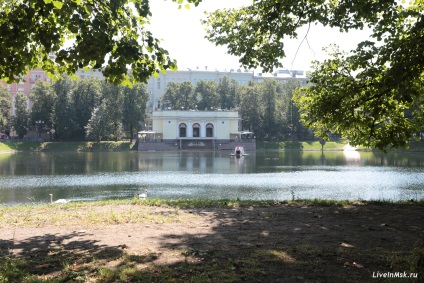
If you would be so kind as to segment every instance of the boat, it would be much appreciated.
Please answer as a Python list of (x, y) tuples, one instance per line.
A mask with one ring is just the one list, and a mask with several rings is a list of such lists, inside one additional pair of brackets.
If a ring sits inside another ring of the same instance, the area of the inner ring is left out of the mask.
[(250, 155), (246, 153), (243, 146), (236, 146), (233, 153), (229, 154), (232, 156), (236, 156), (239, 157), (248, 155)]

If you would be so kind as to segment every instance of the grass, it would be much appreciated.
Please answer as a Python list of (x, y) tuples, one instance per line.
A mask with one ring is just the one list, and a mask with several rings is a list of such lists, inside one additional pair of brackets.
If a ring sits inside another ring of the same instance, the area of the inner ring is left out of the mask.
[[(178, 208), (157, 213), (150, 210), (148, 205), (144, 205), (145, 203), (139, 200), (134, 200), (130, 201), (77, 202), (64, 204), (50, 205), (51, 204), (41, 205), (25, 205), (9, 207), (0, 207), (0, 227), (8, 227), (12, 226), (25, 227), (39, 227), (51, 225), (58, 226), (76, 226), (89, 227), (105, 225), (129, 223), (147, 223), (151, 222), (162, 223), (176, 221), (182, 221), (186, 220), (179, 216), (178, 212)], [(100, 209), (92, 209), (96, 207), (100, 207)], [(155, 205), (153, 201), (150, 205)]]
[[(291, 150), (322, 150), (322, 145), (317, 141), (309, 141), (297, 142), (293, 141), (271, 142), (261, 142), (257, 141), (257, 149)], [(332, 141), (326, 142), (324, 146), (324, 150), (342, 150), (347, 143), (347, 141), (342, 140), (340, 141)]]
[(0, 152), (22, 151), (36, 151), (41, 149), (42, 148), (41, 143), (37, 142), (0, 142)]
[[(49, 150), (52, 151), (121, 151), (137, 150), (135, 147), (135, 142), (131, 143), (128, 141), (110, 142), (106, 141), (98, 143), (88, 142), (19, 142), (9, 141), (11, 142), (0, 142), (0, 152), (29, 151)], [(318, 151), (322, 149), (322, 147), (319, 141), (304, 141), (300, 142), (290, 141), (273, 142), (257, 141), (256, 145), (258, 150), (291, 150), (314, 151)], [(329, 141), (325, 143), (324, 150), (329, 151), (340, 151), (347, 144), (347, 140), (341, 140), (337, 141)], [(424, 143), (422, 142), (413, 141), (409, 143), (409, 151), (424, 152)], [(370, 150), (369, 148), (359, 147), (359, 150)], [(90, 149), (90, 144), (93, 147)]]
[[(37, 151), (41, 150), (52, 151), (91, 151), (89, 150), (98, 151), (127, 151), (135, 149), (135, 143), (130, 143), (129, 141), (109, 142), (106, 141), (98, 143), (88, 142), (16, 142), (13, 141), (9, 142), (0, 142), (0, 152), (28, 151)], [(90, 145), (93, 147), (90, 150)]]
[[(317, 151), (322, 150), (322, 145), (317, 141), (283, 141), (277, 142), (257, 141), (256, 145), (257, 149), (270, 150), (292, 150), (313, 151)], [(324, 150), (329, 151), (338, 151), (343, 150), (343, 147), (347, 144), (347, 140), (340, 140), (336, 141), (327, 141), (324, 146)], [(424, 142), (416, 141), (412, 141), (408, 143), (409, 149), (404, 149), (392, 150), (395, 151), (403, 151), (424, 152)], [(358, 149), (368, 151), (372, 149), (364, 147), (359, 146)]]
[[(179, 216), (179, 210), (184, 209), (207, 208), (231, 208), (262, 207), (280, 205), (285, 204), (295, 206), (320, 206), (324, 207), (333, 206), (344, 206), (375, 204), (382, 205), (409, 204), (420, 205), (424, 205), (424, 200), (414, 201), (365, 201), (361, 200), (355, 201), (342, 200), (304, 199), (296, 199), (281, 202), (273, 200), (263, 201), (241, 200), (224, 200), (182, 199), (171, 200), (161, 199), (151, 199), (145, 200), (134, 199), (130, 200), (108, 200), (89, 202), (72, 202), (65, 204), (57, 204), (5, 206), (0, 206), (0, 227), (9, 227), (13, 226), (22, 227), (38, 227), (51, 225), (60, 226), (78, 226), (89, 227), (99, 225), (104, 225), (130, 223), (147, 223), (151, 222), (162, 223), (178, 221), (189, 221), (190, 218)], [(151, 207), (159, 207), (167, 209), (158, 212), (151, 209)]]

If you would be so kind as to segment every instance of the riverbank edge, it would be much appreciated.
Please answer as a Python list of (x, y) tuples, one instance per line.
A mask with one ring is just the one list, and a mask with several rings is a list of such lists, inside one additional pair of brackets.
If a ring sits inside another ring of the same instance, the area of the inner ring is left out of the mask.
[(24, 142), (8, 141), (6, 142), (0, 142), (0, 153), (32, 152), (62, 152), (66, 151), (73, 152), (100, 152), (123, 151), (135, 151), (137, 150), (135, 142), (123, 141), (114, 142), (110, 142), (106, 141), (98, 143), (90, 142)]
[[(0, 142), (0, 154), (7, 154), (19, 152), (53, 152), (57, 151), (61, 152), (65, 151), (78, 152), (96, 152), (131, 151), (137, 151), (137, 142), (122, 141), (116, 142), (106, 141), (98, 143), (90, 142), (24, 142), (8, 141), (6, 142)], [(327, 143), (323, 147), (318, 141), (311, 141), (295, 142), (291, 141), (273, 142), (257, 142), (257, 151), (339, 151), (343, 151), (343, 147), (347, 144), (346, 140), (325, 142)], [(393, 150), (390, 152), (424, 152), (424, 142), (411, 142), (409, 149), (401, 149)], [(374, 149), (359, 147), (356, 151), (380, 151)]]
[[(76, 208), (91, 208), (95, 206), (124, 205), (130, 205), (141, 204), (146, 206), (184, 209), (207, 208), (228, 208), (263, 207), (284, 205), (297, 206), (310, 206), (327, 207), (348, 206), (379, 205), (413, 205), (424, 206), (424, 199), (419, 200), (415, 199), (394, 201), (390, 200), (346, 200), (314, 199), (302, 199), (284, 200), (280, 201), (276, 200), (256, 200), (224, 199), (211, 200), (207, 199), (145, 199), (141, 200), (137, 198), (131, 199), (116, 199), (85, 201), (71, 201), (60, 205), (61, 207)], [(36, 209), (39, 208), (43, 210), (47, 207), (54, 207), (49, 203), (32, 203), (12, 205), (0, 205), (0, 209), (12, 211), (24, 208)], [(2, 224), (0, 219), (0, 225)]]

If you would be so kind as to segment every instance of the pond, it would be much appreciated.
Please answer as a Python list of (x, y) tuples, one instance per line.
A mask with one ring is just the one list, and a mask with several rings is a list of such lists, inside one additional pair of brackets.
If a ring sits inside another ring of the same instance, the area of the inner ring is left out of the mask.
[(307, 151), (259, 151), (240, 158), (230, 156), (228, 151), (212, 151), (186, 152), (53, 152), (0, 154), (0, 204), (7, 205), (26, 203), (44, 203), (50, 200), (49, 193), (53, 194), (54, 199), (63, 198), (74, 201), (125, 198), (133, 198), (135, 194), (147, 189), (149, 198), (177, 199), (182, 198), (223, 199), (280, 200), (314, 198), (338, 200), (352, 200), (356, 199), (371, 200), (419, 200), (424, 198), (424, 153), (397, 153), (385, 154), (378, 152), (337, 151), (333, 152)]

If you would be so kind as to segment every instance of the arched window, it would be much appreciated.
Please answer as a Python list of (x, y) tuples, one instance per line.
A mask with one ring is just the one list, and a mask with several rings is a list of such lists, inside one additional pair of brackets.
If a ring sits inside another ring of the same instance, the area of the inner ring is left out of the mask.
[(206, 137), (213, 137), (213, 131), (214, 127), (212, 123), (207, 123), (206, 126)]
[(187, 129), (186, 131), (187, 125), (185, 123), (181, 123), (179, 126), (179, 137), (186, 137), (187, 135)]
[(193, 126), (193, 137), (200, 137), (200, 124), (198, 123), (194, 123)]

